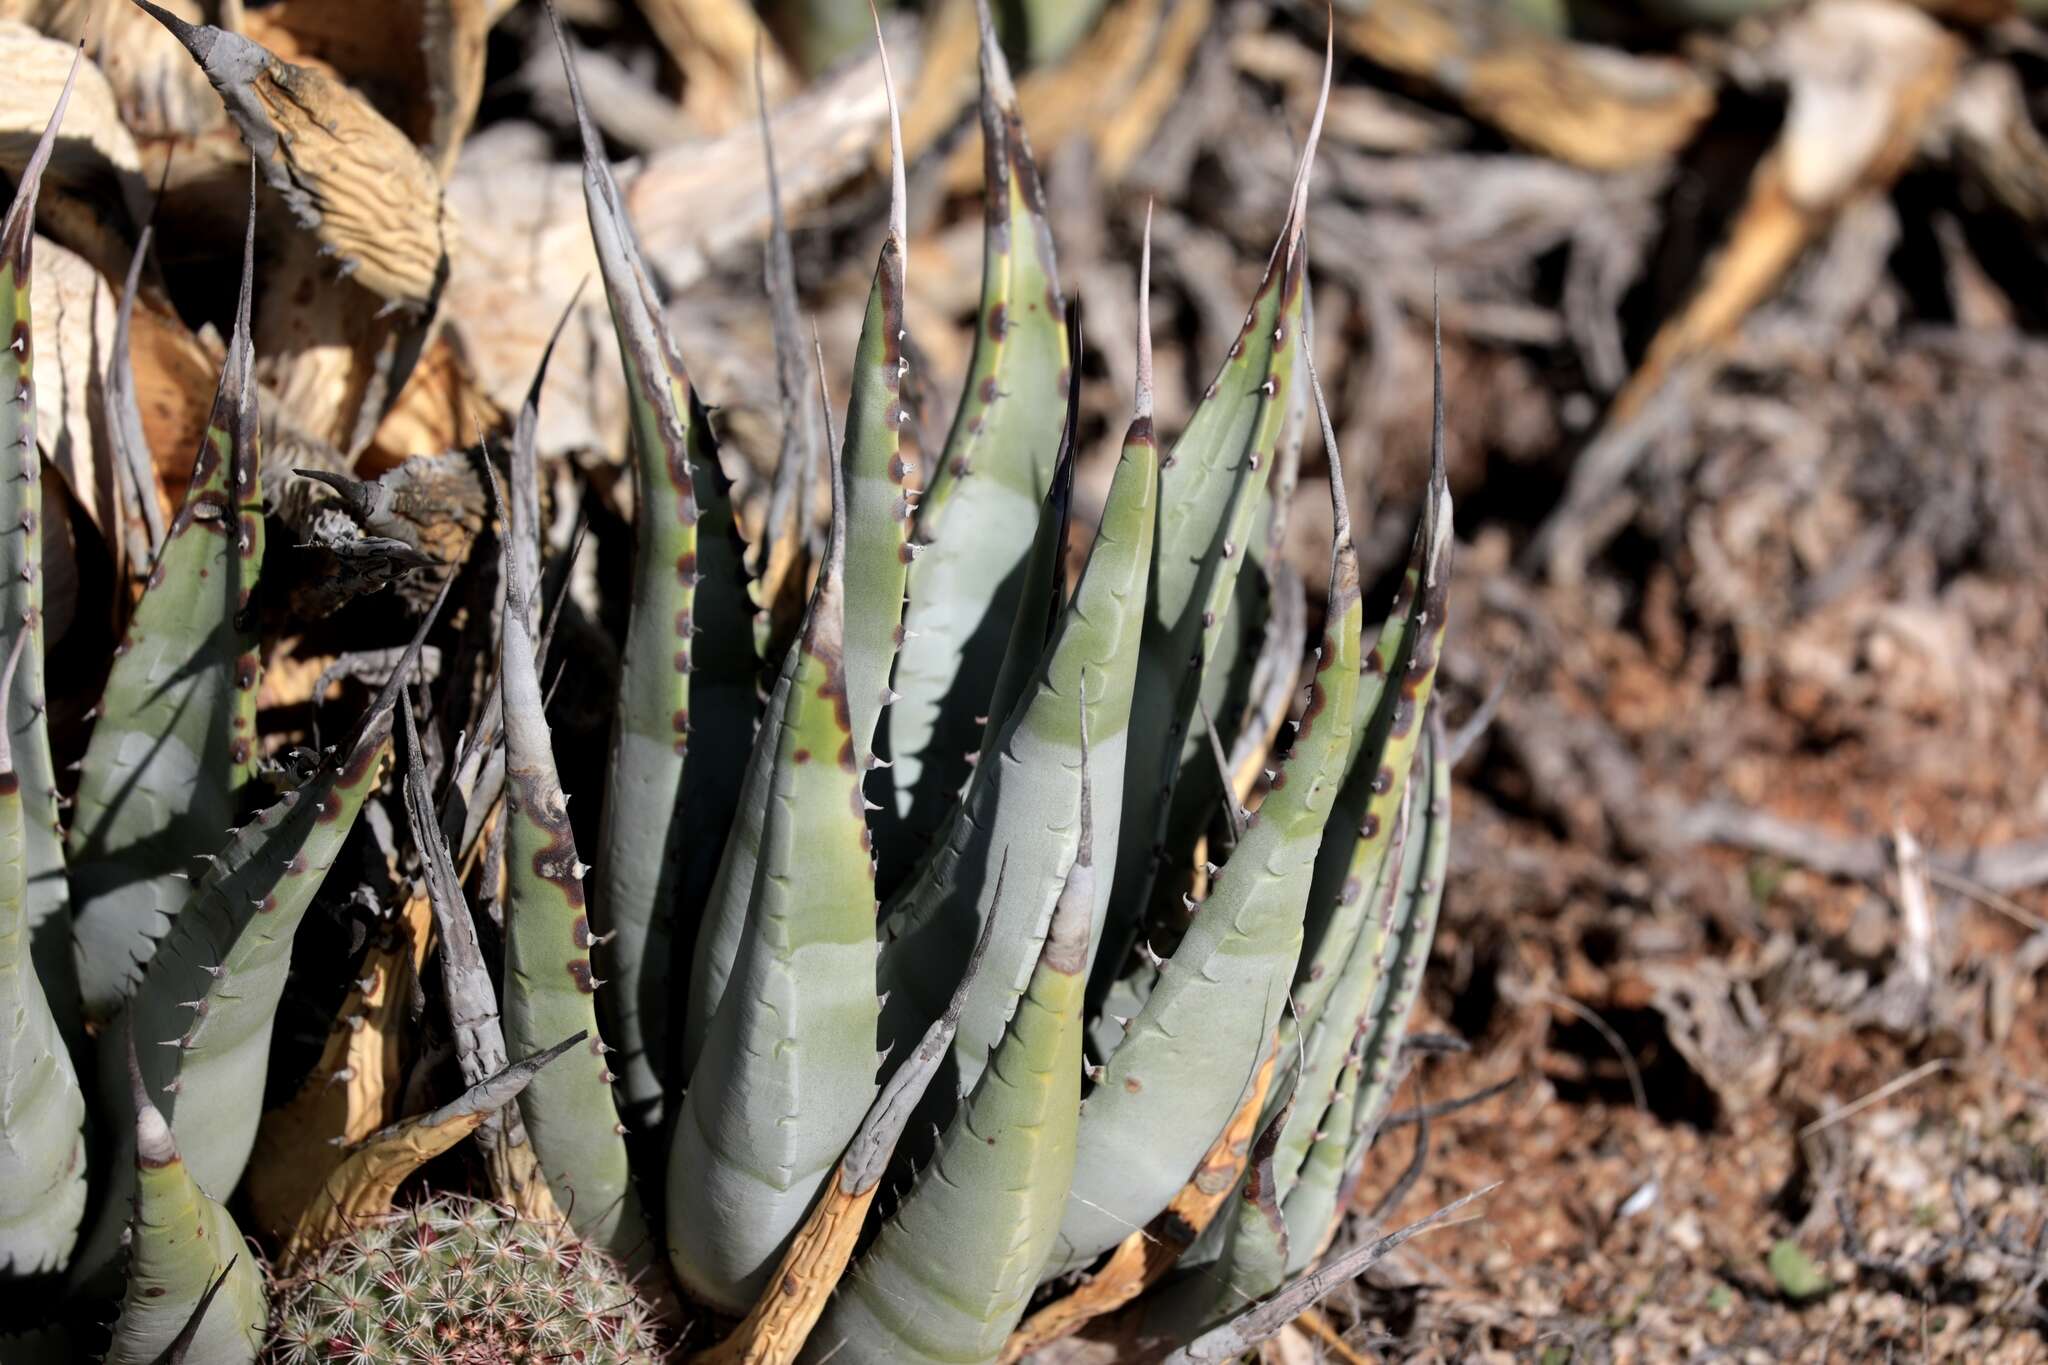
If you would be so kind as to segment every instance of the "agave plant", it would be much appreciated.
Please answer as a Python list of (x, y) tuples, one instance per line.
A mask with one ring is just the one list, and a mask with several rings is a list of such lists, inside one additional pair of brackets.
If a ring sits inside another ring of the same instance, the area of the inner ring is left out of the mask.
[[(108, 1360), (397, 1359), (648, 1358), (646, 1314), (604, 1301), (617, 1272), (709, 1361), (1011, 1361), (1082, 1330), (1137, 1358), (1220, 1359), (1251, 1346), (1413, 1228), (1329, 1256), (1393, 1091), (1448, 864), (1450, 754), (1432, 703), (1453, 540), (1439, 432), (1415, 544), (1385, 623), (1367, 628), (1340, 456), (1310, 352), (1304, 231), (1320, 104), (1276, 244), (1231, 352), (1170, 446), (1155, 435), (1148, 314), (1150, 222), (1140, 274), (1136, 405), (1082, 571), (1066, 582), (1081, 354), (1014, 93), (984, 5), (980, 117), (988, 168), (982, 299), (966, 390), (926, 488), (904, 446), (906, 179), (891, 89), (892, 203), (851, 373), (843, 442), (823, 401), (831, 521), (815, 554), (784, 553), (777, 581), (750, 579), (732, 486), (556, 30), (583, 134), (583, 190), (628, 384), (636, 518), (631, 597), (593, 863), (583, 861), (550, 731), (533, 425), (538, 381), (506, 449), (469, 455), (493, 492), (501, 554), (473, 557), (495, 643), (457, 755), (423, 742), (412, 688), (436, 601), (347, 740), (264, 782), (254, 720), (264, 515), (251, 316), (253, 200), (238, 311), (205, 439), (101, 697), (68, 826), (60, 821), (43, 722), (30, 278), (35, 202), (62, 100), (0, 232), (0, 287), (15, 316), (0, 440), (23, 464), (1, 487), (5, 726), (0, 751), (0, 1267), (15, 1285), (62, 1279), (74, 1327), (117, 1299)], [(280, 1107), (262, 1107), (295, 938), (365, 810), (400, 809), (417, 877), (392, 885), (414, 947), (374, 944), (311, 1081)], [(432, 942), (458, 1085), (398, 1123), (362, 1132), (335, 1118), (328, 1096), (398, 1067), (392, 978)], [(1315, 413), (1330, 463), (1334, 541), (1320, 647), (1302, 664), (1299, 591), (1276, 555), (1307, 414)], [(212, 74), (255, 60), (235, 33), (175, 25)], [(470, 1184), (409, 1215), (393, 1210), (401, 1186), (463, 1143), (478, 1159), (428, 1171), (430, 1185)], [(809, 583), (787, 640), (759, 618)], [(470, 888), (497, 899), (503, 933), (480, 932)]]

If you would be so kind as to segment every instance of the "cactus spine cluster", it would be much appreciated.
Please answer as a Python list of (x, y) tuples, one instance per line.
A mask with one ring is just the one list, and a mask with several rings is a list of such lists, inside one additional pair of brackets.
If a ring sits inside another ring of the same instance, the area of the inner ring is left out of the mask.
[(498, 1362), (574, 1360), (594, 1365), (649, 1365), (658, 1358), (653, 1322), (622, 1268), (554, 1222), (538, 1221), (472, 1197), (448, 1195), (355, 1226), (277, 1288), (266, 1359), (278, 1365), (324, 1365), (338, 1359), (373, 1365), (494, 1365)]

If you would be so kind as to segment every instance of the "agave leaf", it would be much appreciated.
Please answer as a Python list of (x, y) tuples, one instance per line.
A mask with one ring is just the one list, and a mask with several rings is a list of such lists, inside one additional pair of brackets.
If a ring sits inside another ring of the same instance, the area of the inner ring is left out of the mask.
[(787, 642), (795, 628), (801, 582), (798, 569), (810, 522), (803, 498), (814, 482), (822, 448), (820, 416), (808, 400), (803, 351), (801, 345), (793, 252), (782, 205), (761, 49), (757, 43), (753, 65), (754, 89), (768, 193), (770, 228), (764, 255), (764, 284), (771, 306), (778, 396), (783, 426), (771, 494), (757, 543), (757, 594), (763, 616), (756, 642), (768, 657), (778, 657), (787, 650), (772, 641)]
[(667, 1212), (670, 1257), (680, 1281), (696, 1298), (731, 1313), (743, 1312), (756, 1300), (875, 1096), (877, 1005), (875, 978), (875, 897), (871, 856), (844, 674), (847, 504), (838, 459), (832, 462), (834, 516), (826, 552), (789, 670), (769, 711), (775, 727), (758, 741), (775, 755), (752, 895), (733, 971), (692, 1074), (670, 1151)]
[(152, 1102), (135, 1059), (132, 1033), (128, 1037), (130, 1091), (136, 1116), (133, 1128), (134, 1191), (126, 1293), (106, 1358), (108, 1365), (149, 1365), (177, 1339), (215, 1282), (225, 1273), (225, 1284), (193, 1336), (190, 1348), (199, 1360), (226, 1365), (255, 1361), (267, 1324), (267, 1307), (261, 1274), (229, 1212), (204, 1191), (183, 1162), (170, 1125)]
[(239, 1256), (218, 1274), (193, 1309), (184, 1326), (151, 1365), (185, 1365), (212, 1303), (225, 1285), (230, 1274), (239, 1262)]
[[(580, 283), (549, 335), (516, 418), (508, 455), (508, 509), (513, 519), (509, 531), (515, 552), (520, 556), (524, 580), (537, 585), (542, 582), (542, 534), (537, 449), (541, 398), (553, 354), (570, 319), (576, 314), (584, 286)], [(529, 629), (541, 628), (536, 615), (529, 620)], [(538, 600), (529, 603), (529, 611), (538, 613)]]
[[(368, 797), (375, 791), (390, 744), (392, 704), (434, 614), (428, 613), (402, 663), (364, 719), (354, 744), (325, 758), (315, 775), (235, 832), (209, 863), (152, 959), (126, 1010), (127, 1025), (142, 1042), (141, 1075), (159, 1096), (200, 1188), (226, 1196), (239, 1183), (256, 1140), (273, 1028), (289, 970), (293, 937)], [(86, 1275), (104, 1274), (116, 1251), (129, 1154), (123, 1146), (115, 1170), (116, 1194), (103, 1203), (95, 1232), (80, 1260)], [(120, 1052), (101, 1047), (101, 1095), (116, 1105), (124, 1084)]]
[[(1000, 721), (1035, 684), (1044, 647), (1058, 623), (1064, 596), (1061, 586), (1071, 489), (1073, 433), (1078, 416), (1078, 324), (1070, 332), (1076, 348), (1069, 389), (1066, 428), (1056, 475), (1039, 515), (1037, 535), (1026, 570), (1026, 582), (990, 706), (998, 721), (987, 726), (981, 741), (986, 754), (1002, 734)], [(690, 1063), (693, 1067), (715, 1004), (722, 996), (744, 922), (747, 892), (754, 869), (769, 783), (773, 772), (773, 748), (758, 741), (741, 795), (740, 811), (712, 897), (712, 910), (700, 935), (688, 1003)], [(772, 736), (796, 657), (793, 651), (784, 661), (784, 677), (772, 695), (763, 733)], [(887, 819), (887, 807), (871, 811), (871, 821)], [(825, 426), (829, 438), (831, 424), (828, 400)]]
[[(24, 805), (8, 732), (0, 728), (0, 1274), (21, 1277), (64, 1268), (75, 1243), (85, 1203), (84, 1101), (72, 1060), (48, 1004), (33, 961), (27, 899)], [(0, 682), (0, 717), (7, 711), (30, 632), (18, 631)]]
[[(901, 627), (905, 573), (915, 551), (907, 538), (911, 491), (905, 487), (909, 469), (900, 449), (902, 353), (905, 190), (893, 84), (887, 85), (895, 159), (890, 234), (883, 246), (857, 350), (845, 448), (836, 449), (827, 402), (825, 444), (842, 473), (835, 478), (845, 502), (845, 641), (842, 666), (856, 764), (864, 771), (879, 767), (873, 743)], [(796, 650), (786, 656), (738, 793), (738, 805), (696, 937), (686, 997), (682, 1071), (692, 1075), (733, 968), (755, 882), (764, 817), (773, 777), (773, 737), (781, 720), (776, 711), (796, 663)]]
[(937, 833), (966, 781), (988, 717), (999, 723), (1008, 710), (991, 700), (1034, 555), (1031, 518), (1053, 478), (1059, 416), (1049, 399), (1068, 388), (1068, 332), (1042, 187), (1025, 135), (1009, 70), (981, 0), (981, 123), (985, 164), (983, 272), (978, 323), (964, 389), (933, 477), (918, 506), (916, 537), (924, 548), (909, 570), (909, 601), (893, 685), (900, 696), (885, 718), (897, 800), (881, 815), (878, 835), (885, 885), (896, 880)]
[(1096, 886), (1086, 713), (1079, 716), (1082, 779), (1076, 850), (1042, 941), (1031, 926), (1038, 957), (1025, 992), (980, 1077), (954, 1116), (933, 1158), (817, 1324), (802, 1359), (850, 1363), (994, 1361), (1022, 1316), (1057, 1228), (1073, 1162), (1082, 1060), (1082, 1010)]
[(662, 317), (661, 305), (597, 133), (591, 123), (558, 20), (555, 30), (583, 138), (585, 201), (627, 377), (636, 483), (636, 545), (632, 595), (603, 811), (593, 910), (604, 933), (617, 936), (600, 960), (616, 989), (606, 1003), (617, 1024), (615, 1062), (621, 1102), (636, 1124), (652, 1124), (661, 1115), (669, 1048), (669, 978), (676, 942), (691, 944), (731, 826), (755, 717), (752, 609), (729, 487), (708, 420)]
[(68, 848), (76, 910), (75, 933), (85, 1008), (90, 1018), (107, 1019), (133, 987), (189, 890), (184, 875), (194, 852), (214, 848), (235, 812), (239, 790), (255, 771), (254, 718), (260, 659), (246, 613), (264, 552), (258, 429), (249, 316), (254, 260), (254, 197), (252, 192), (235, 331), (187, 492), (114, 660), (84, 760)]
[(1384, 977), (1383, 961), (1407, 887), (1404, 879), (1420, 862), (1406, 857), (1415, 802), (1410, 801), (1397, 812), (1391, 844), (1368, 904), (1363, 926), (1313, 1021), (1292, 1016), (1281, 1026), (1281, 1054), (1295, 1070), (1297, 1089), (1305, 1101), (1282, 1136), (1276, 1162), (1279, 1193), (1288, 1195), (1308, 1152), (1324, 1108), (1331, 1102)]
[(36, 200), (83, 56), (74, 60), (54, 110), (25, 167), (0, 232), (0, 318), (10, 325), (10, 342), (0, 354), (0, 450), (14, 461), (15, 471), (0, 476), (0, 525), (9, 529), (0, 539), (0, 648), (12, 649), (19, 638), (29, 639), (2, 722), (11, 748), (22, 818), (21, 847), (24, 907), (34, 966), (48, 1009), (65, 1033), (77, 1031), (80, 989), (71, 949), (71, 905), (57, 805), (58, 794), (45, 720), (42, 525), (42, 463), (37, 437), (31, 290)]
[(1285, 1271), (1290, 1274), (1299, 1273), (1315, 1258), (1343, 1211), (1339, 1201), (1353, 1136), (1353, 1121), (1360, 1085), (1361, 1062), (1355, 1053), (1347, 1053), (1337, 1086), (1311, 1132), (1311, 1144), (1291, 1186), (1283, 1196), (1282, 1206), (1291, 1237)]
[(776, 775), (776, 739), (782, 728), (781, 708), (786, 704), (802, 654), (793, 647), (786, 654), (760, 724), (753, 738), (753, 748), (740, 785), (735, 815), (700, 924), (697, 929), (685, 999), (681, 1069), (686, 1077), (694, 1073), (739, 952), (753, 897), (771, 793)]
[[(1124, 774), (1124, 808), (1133, 833), (1119, 848), (1107, 960), (1096, 969), (1096, 993), (1101, 994), (1120, 971), (1151, 903), (1162, 868), (1190, 865), (1193, 846), (1221, 790), (1194, 719), (1200, 700), (1215, 714), (1230, 692), (1244, 635), (1256, 627), (1238, 598), (1238, 584), (1286, 418), (1303, 308), (1307, 187), (1329, 87), (1331, 55), (1326, 49), (1323, 89), (1304, 149), (1288, 215), (1238, 340), (1162, 465), (1157, 567), (1145, 620), (1136, 691), (1158, 701), (1138, 712)], [(1199, 785), (1176, 803), (1175, 790), (1185, 777)]]
[(255, 1234), (273, 1242), (287, 1236), (346, 1150), (395, 1120), (405, 1061), (405, 1036), (413, 1027), (408, 1006), (432, 912), (424, 902), (413, 898), (371, 943), (346, 994), (329, 1025), (319, 1058), (287, 1102), (263, 1112), (244, 1178), (246, 1220)]
[(455, 1099), (432, 1111), (402, 1121), (372, 1136), (329, 1174), (317, 1199), (305, 1210), (279, 1258), (284, 1269), (362, 1223), (388, 1212), (399, 1186), (417, 1169), (479, 1129), (492, 1116), (514, 1102), (547, 1064), (583, 1041), (588, 1036), (580, 1032), (477, 1083)]
[(1074, 1187), (1063, 1221), (1055, 1268), (1073, 1267), (1091, 1259), (1167, 1206), (1250, 1089), (1280, 1016), (1301, 946), (1301, 927), (1316, 856), (1350, 748), (1362, 637), (1361, 590), (1341, 471), (1332, 447), (1332, 504), (1335, 532), (1325, 634), (1307, 708), (1271, 791), (1233, 851), (1138, 1014), (1107, 1061), (1104, 1079), (1090, 1095), (1084, 1112)]
[(1368, 902), (1363, 889), (1379, 884), (1389, 854), (1395, 817), (1405, 800), (1447, 622), (1453, 515), (1443, 463), (1441, 357), (1435, 379), (1435, 417), (1428, 502), (1417, 530), (1404, 578), (1376, 644), (1366, 658), (1358, 695), (1353, 754), (1317, 861), (1307, 920), (1303, 969), (1297, 976), (1296, 998), (1302, 1023), (1311, 1025), (1321, 1012), (1330, 966), (1346, 959), (1348, 944), (1361, 930)]
[[(1363, 1173), (1365, 1159), (1403, 1071), (1402, 1042), (1435, 925), (1449, 854), (1449, 774), (1456, 761), (1442, 735), (1440, 714), (1432, 710), (1427, 757), (1430, 775), (1428, 789), (1411, 797), (1411, 807), (1425, 824), (1418, 854), (1402, 859), (1399, 893), (1388, 916), (1375, 920), (1373, 944), (1360, 944), (1360, 952), (1376, 952), (1376, 994), (1355, 1029), (1351, 1055), (1359, 1073), (1356, 1097), (1343, 1129), (1330, 1117), (1323, 1123), (1301, 1177), (1301, 1186), (1315, 1186), (1327, 1179), (1325, 1144), (1341, 1140), (1344, 1148), (1333, 1197), (1318, 1247), (1328, 1245), (1344, 1210), (1350, 1207)], [(1304, 1229), (1319, 1216), (1320, 1194), (1311, 1194), (1303, 1216)]]
[(1126, 1236), (1106, 1262), (1071, 1293), (1034, 1313), (1006, 1343), (1002, 1358), (1006, 1365), (1079, 1330), (1083, 1325), (1132, 1301), (1166, 1275), (1213, 1219), (1242, 1174), (1277, 1067), (1277, 1054), (1270, 1048), (1251, 1089), (1225, 1129), (1211, 1145), (1190, 1180), (1158, 1216)]
[(1226, 760), (1236, 797), (1245, 797), (1276, 740), (1295, 695), (1307, 637), (1307, 614), (1304, 585), (1298, 573), (1282, 559), (1269, 564), (1264, 594), (1267, 605), (1266, 625), (1248, 679), (1246, 703)]
[(1298, 1278), (1260, 1302), (1233, 1314), (1224, 1322), (1165, 1357), (1164, 1365), (1220, 1365), (1244, 1355), (1315, 1305), (1336, 1288), (1350, 1282), (1414, 1236), (1447, 1225), (1460, 1210), (1499, 1187), (1498, 1181), (1460, 1198), (1420, 1220), (1353, 1249), (1313, 1273)]
[[(842, 456), (846, 523), (845, 560), (846, 638), (844, 660), (847, 705), (857, 758), (864, 764), (875, 754), (874, 738), (881, 711), (893, 698), (889, 684), (903, 624), (904, 595), (910, 562), (916, 552), (908, 537), (916, 489), (910, 482), (912, 469), (901, 448), (901, 427), (907, 419), (901, 384), (909, 363), (904, 352), (904, 296), (907, 244), (905, 170), (898, 110), (885, 47), (882, 66), (889, 107), (893, 174), (889, 231), (881, 249), (855, 355)], [(882, 45), (878, 18), (875, 39)]]
[(160, 548), (165, 530), (158, 498), (153, 459), (142, 424), (133, 368), (130, 333), (142, 267), (153, 239), (153, 226), (145, 224), (140, 232), (122, 288), (103, 386), (103, 412), (109, 447), (119, 470), (116, 480), (131, 508), (126, 520), (129, 556), (134, 573), (144, 573)]
[[(966, 1009), (954, 1051), (961, 1089), (972, 1088), (1031, 974), (1033, 934), (1063, 889), (1059, 870), (1070, 863), (1080, 834), (1072, 814), (1080, 800), (1080, 706), (1086, 701), (1086, 733), (1093, 737), (1087, 796), (1095, 812), (1092, 834), (1096, 856), (1105, 867), (1113, 862), (1122, 813), (1114, 795), (1120, 788), (1144, 600), (1158, 512), (1159, 460), (1152, 429), (1151, 352), (1143, 295), (1149, 280), (1142, 271), (1137, 402), (1094, 543), (1074, 596), (1066, 604), (1020, 699), (988, 744), (941, 844), (894, 900), (886, 916), (881, 977), (886, 995), (884, 1041), (905, 1046), (940, 1012), (937, 990), (958, 975), (988, 921), (999, 917), (987, 970)], [(1107, 878), (1095, 878), (1091, 920), (1091, 961), (1110, 889)], [(1010, 868), (1007, 895), (997, 899), (995, 871)]]
[(1029, 693), (1046, 649), (1057, 628), (1066, 597), (1066, 567), (1081, 397), (1080, 384), (1083, 332), (1077, 310), (1068, 329), (1071, 347), (1064, 423), (1052, 478), (1039, 511), (1036, 533), (1023, 568), (1023, 581), (1016, 595), (1014, 617), (987, 706), (987, 720), (982, 729), (976, 761), (992, 752), (1002, 730), (1002, 724)]
[(876, 1197), (897, 1146), (922, 1097), (948, 1056), (969, 991), (988, 946), (986, 930), (945, 1013), (931, 1025), (917, 1048), (875, 1097), (826, 1188), (792, 1241), (770, 1281), (742, 1323), (724, 1340), (694, 1359), (694, 1365), (789, 1365), (802, 1349), (851, 1258), (867, 1211)]
[(1406, 886), (1383, 957), (1383, 987), (1373, 1007), (1361, 1048), (1364, 1070), (1355, 1120), (1353, 1163), (1361, 1161), (1392, 1098), (1400, 1051), (1432, 943), (1448, 868), (1451, 825), (1450, 759), (1439, 714), (1431, 712), (1429, 753), (1430, 783), (1425, 811), (1430, 825), (1416, 879)]
[(590, 952), (595, 944), (585, 907), (584, 866), (577, 854), (543, 707), (532, 638), (527, 627), (527, 591), (515, 555), (504, 555), (505, 607), (502, 616), (502, 691), (506, 741), (504, 1037), (510, 1051), (531, 1056), (571, 1033), (591, 1040), (569, 1063), (545, 1073), (518, 1095), (521, 1112), (548, 1190), (578, 1234), (637, 1270), (651, 1263), (655, 1248), (631, 1176), (622, 1124), (615, 1106), (605, 1045), (597, 1035), (596, 992), (602, 981), (594, 975)]
[(144, 1044), (177, 1042), (154, 1049), (144, 1063), (145, 1077), (166, 1094), (166, 1107), (197, 1179), (209, 1189), (230, 1190), (237, 1183), (256, 1131), (271, 1032), (289, 968), (293, 936), (368, 798), (376, 790), (391, 747), (392, 704), (401, 683), (396, 672), (351, 747), (329, 759), (306, 785), (287, 793), (235, 836), (200, 883), (151, 963), (129, 1011)]
[(1149, 1337), (1182, 1342), (1279, 1287), (1284, 1278), (1291, 1240), (1274, 1181), (1273, 1161), (1280, 1134), (1296, 1107), (1299, 1092), (1289, 1089), (1278, 1111), (1259, 1134), (1231, 1206), (1222, 1212), (1216, 1225), (1222, 1229), (1221, 1251), (1213, 1263), (1197, 1267), (1168, 1284), (1143, 1307), (1143, 1331)]

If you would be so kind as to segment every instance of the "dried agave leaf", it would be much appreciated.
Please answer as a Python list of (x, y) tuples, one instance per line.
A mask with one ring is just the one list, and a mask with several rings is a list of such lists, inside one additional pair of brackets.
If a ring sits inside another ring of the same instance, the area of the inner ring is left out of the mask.
[(256, 317), (258, 375), (296, 429), (346, 454), (367, 445), (410, 364), (410, 340), (417, 329), (375, 294), (347, 280), (335, 281), (332, 263), (322, 246), (309, 237), (293, 236), (267, 261), (262, 302)]
[(347, 274), (381, 300), (421, 308), (433, 299), (444, 276), (453, 232), (443, 202), (439, 177), (426, 157), (361, 94), (315, 68), (282, 61), (256, 42), (213, 26), (189, 24), (147, 0), (137, 0), (186, 46), (221, 96), (268, 183)]
[(599, 264), (587, 222), (580, 165), (552, 160), (544, 138), (501, 125), (470, 143), (448, 184), (449, 202), (466, 227), (464, 249), (452, 262), (443, 301), (450, 334), (472, 367), (478, 386), (501, 411), (517, 411), (533, 376), (534, 361), (566, 309), (568, 317), (538, 404), (537, 452), (544, 457), (579, 449), (624, 452), (628, 400), (609, 313), (602, 292), (590, 290), (570, 309), (578, 283), (596, 277)]
[(445, 177), (473, 120), (482, 89), (486, 35), (492, 18), (485, 0), (363, 0), (340, 6), (328, 0), (285, 0), (248, 12), (242, 32), (286, 62), (325, 69), (368, 98), (424, 151), (439, 173)]
[[(123, 120), (114, 89), (98, 66), (88, 63), (81, 67), (67, 114), (45, 175), (43, 194), (56, 191), (109, 193), (137, 218), (147, 196), (135, 141)], [(77, 52), (72, 44), (47, 37), (22, 23), (0, 21), (0, 63), (4, 63), (9, 79), (0, 86), (0, 166), (17, 179), (48, 119)]]
[(761, 80), (771, 106), (792, 88), (795, 80), (785, 59), (768, 42), (760, 20), (746, 0), (639, 0), (639, 8), (684, 78), (683, 105), (697, 127), (711, 133), (725, 133), (759, 109), (750, 72), (757, 52), (761, 53)]
[(520, 1094), (543, 1068), (588, 1036), (581, 1031), (496, 1073), (438, 1109), (403, 1121), (375, 1135), (335, 1168), (287, 1241), (280, 1260), (287, 1267), (367, 1219), (388, 1212), (397, 1189), (421, 1165), (453, 1147)]
[(426, 134), (421, 141), (444, 182), (475, 119), (483, 88), (486, 39), (491, 20), (486, 0), (433, 0), (422, 13), (421, 49), (428, 87), (428, 116)]
[(116, 300), (112, 288), (90, 262), (54, 242), (39, 238), (35, 245), (36, 268), (31, 283), (35, 356), (36, 437), (47, 467), (59, 473), (101, 534), (112, 536), (119, 523), (118, 471), (112, 465), (111, 445), (104, 433), (104, 417), (97, 399), (101, 367), (110, 352), (116, 324)]
[[(117, 279), (128, 258), (123, 221), (140, 221), (147, 196), (135, 141), (122, 121), (112, 88), (97, 67), (82, 62), (65, 123), (53, 151), (38, 203), (38, 230), (86, 256), (101, 273)], [(18, 181), (78, 53), (73, 44), (50, 38), (20, 23), (0, 22), (0, 66), (10, 77), (0, 88), (0, 169)]]
[(479, 387), (472, 366), (445, 329), (432, 339), (371, 438), (371, 445), (357, 461), (356, 471), (366, 477), (376, 476), (412, 457), (474, 446), (487, 432), (498, 429), (505, 415)]
[[(444, 306), (482, 389), (504, 411), (517, 411), (531, 378), (533, 364), (582, 280), (599, 272), (587, 222), (579, 166), (554, 160), (545, 138), (501, 126), (470, 142), (447, 187), (451, 214), (464, 224), (463, 249), (452, 258)], [(720, 139), (684, 144), (615, 168), (632, 223), (657, 278), (671, 297), (704, 276), (709, 260), (731, 247), (758, 242), (771, 223), (768, 185), (758, 129), (742, 125)], [(887, 114), (878, 57), (871, 56), (834, 73), (774, 110), (771, 121), (784, 209), (820, 197), (866, 168)], [(542, 457), (580, 448), (623, 452), (628, 408), (610, 317), (602, 296), (592, 292), (574, 310), (542, 393), (537, 449)], [(901, 75), (915, 65), (914, 42), (891, 40), (891, 62)]]
[[(196, 142), (223, 149), (234, 137), (219, 101), (176, 39), (143, 11), (128, 4), (97, 4), (78, 8), (98, 11), (96, 21), (89, 27), (81, 23), (79, 33), (52, 29), (66, 39), (82, 37), (90, 44), (92, 55), (115, 93), (123, 121), (139, 144), (162, 143), (175, 160), (188, 160)], [(205, 22), (211, 7), (196, 0), (164, 0), (166, 9), (192, 23)], [(153, 181), (157, 167), (144, 179)]]
[(129, 325), (129, 352), (136, 402), (141, 415), (143, 434), (154, 465), (156, 493), (166, 524), (179, 506), (190, 478), (192, 458), (207, 424), (214, 387), (223, 359), (219, 345), (194, 335), (175, 315), (161, 309), (146, 292), (139, 299)]

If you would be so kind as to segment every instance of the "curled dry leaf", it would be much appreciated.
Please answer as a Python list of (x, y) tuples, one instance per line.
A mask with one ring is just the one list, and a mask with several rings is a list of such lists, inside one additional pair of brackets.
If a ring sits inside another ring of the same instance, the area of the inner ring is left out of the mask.
[(152, 13), (184, 43), (219, 93), (267, 182), (342, 271), (380, 299), (412, 307), (424, 307), (438, 293), (454, 231), (443, 204), (439, 175), (418, 148), (359, 92), (315, 67), (282, 61), (257, 42), (212, 26), (190, 25), (152, 4)]
[(367, 97), (391, 122), (410, 136), (444, 177), (473, 121), (482, 89), (486, 37), (491, 20), (486, 0), (364, 0), (341, 6), (326, 0), (285, 0), (247, 13), (243, 32), (283, 61), (322, 69)]

